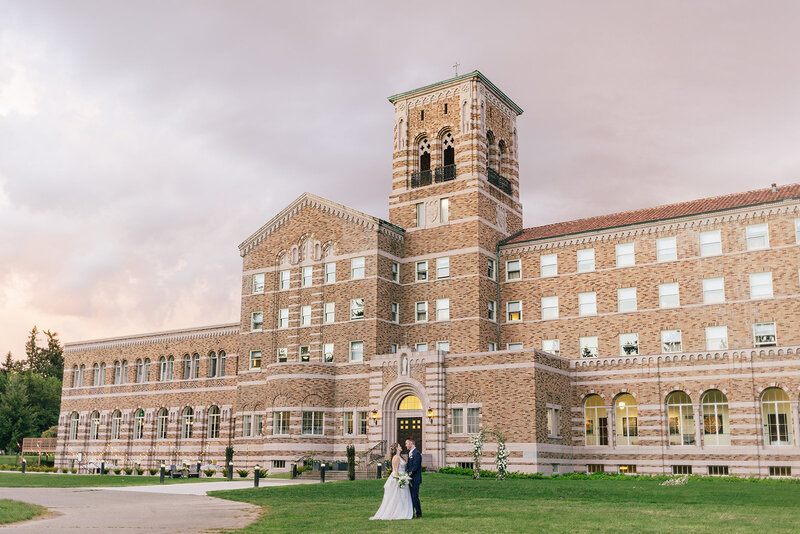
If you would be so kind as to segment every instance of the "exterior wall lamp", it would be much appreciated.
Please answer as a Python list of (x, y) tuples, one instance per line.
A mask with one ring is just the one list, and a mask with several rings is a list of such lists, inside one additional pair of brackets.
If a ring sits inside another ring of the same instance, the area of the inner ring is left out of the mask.
[(375, 426), (376, 424), (377, 426), (379, 415), (378, 417), (378, 412), (377, 410), (373, 410), (371, 413), (371, 416)]
[(430, 407), (427, 411), (427, 418), (428, 418), (430, 423), (432, 423), (434, 418), (434, 412)]

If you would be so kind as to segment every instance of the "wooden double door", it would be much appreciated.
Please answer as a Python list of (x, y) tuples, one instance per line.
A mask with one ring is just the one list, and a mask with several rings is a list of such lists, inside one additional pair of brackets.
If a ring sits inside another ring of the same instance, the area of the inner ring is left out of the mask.
[(421, 453), (423, 449), (422, 436), (422, 417), (399, 417), (397, 420), (397, 439), (402, 447), (402, 453), (407, 455), (408, 451), (405, 445), (406, 439), (411, 439), (415, 441), (416, 447)]

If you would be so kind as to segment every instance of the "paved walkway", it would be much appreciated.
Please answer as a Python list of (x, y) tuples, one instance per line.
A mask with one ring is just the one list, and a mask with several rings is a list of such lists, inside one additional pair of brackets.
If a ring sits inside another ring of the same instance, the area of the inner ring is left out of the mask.
[[(185, 495), (206, 495), (209, 491), (242, 489), (254, 487), (253, 479), (248, 480), (236, 481), (205, 482), (139, 486), (104, 487), (103, 490), (130, 492), (140, 492), (164, 494)], [(319, 480), (261, 479), (258, 486), (262, 488), (302, 484), (318, 484)]]
[[(181, 494), (171, 493), (167, 498), (161, 492), (144, 491), (142, 487), (113, 488), (114, 492), (109, 488), (0, 488), (0, 499), (12, 499), (46, 506), (52, 513), (44, 518), (7, 526), (0, 529), (16, 532), (45, 533), (75, 533), (80, 531), (126, 533), (162, 532), (167, 533), (188, 533), (211, 532), (244, 527), (257, 519), (261, 511), (260, 507), (245, 503), (224, 500), (196, 494)], [(212, 486), (216, 483), (180, 484), (165, 486), (176, 489), (183, 486)], [(231, 489), (230, 483), (222, 483)]]

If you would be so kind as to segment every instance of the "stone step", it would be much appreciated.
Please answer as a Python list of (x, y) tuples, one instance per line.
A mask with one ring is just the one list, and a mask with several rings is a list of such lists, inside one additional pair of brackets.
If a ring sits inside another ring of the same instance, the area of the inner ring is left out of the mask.
[[(348, 480), (348, 475), (347, 471), (326, 471), (325, 475), (326, 481), (337, 480)], [(306, 471), (298, 475), (298, 479), (307, 480), (320, 480), (320, 471)], [(364, 480), (377, 478), (377, 472), (368, 472), (360, 470), (356, 470), (355, 474), (356, 476), (356, 480)]]

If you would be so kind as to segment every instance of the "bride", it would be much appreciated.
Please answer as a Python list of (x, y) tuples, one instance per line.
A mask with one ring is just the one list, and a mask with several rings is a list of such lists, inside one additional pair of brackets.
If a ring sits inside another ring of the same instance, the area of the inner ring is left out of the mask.
[(401, 487), (398, 482), (397, 474), (406, 474), (406, 463), (400, 455), (401, 446), (396, 443), (391, 446), (390, 453), (390, 460), (392, 467), (392, 473), (388, 478), (384, 486), (384, 493), (383, 500), (380, 507), (374, 516), (369, 519), (375, 520), (389, 520), (412, 519), (413, 513), (412, 502), (410, 492), (410, 486), (408, 483)]

